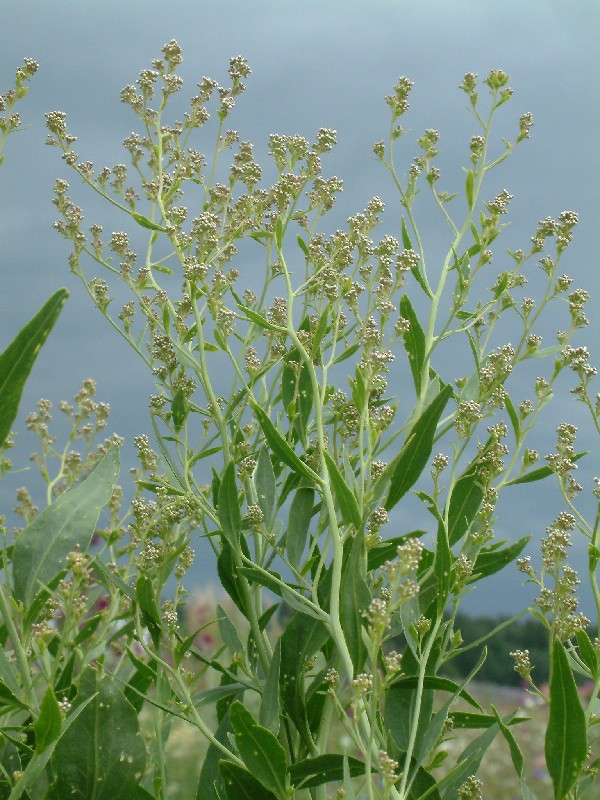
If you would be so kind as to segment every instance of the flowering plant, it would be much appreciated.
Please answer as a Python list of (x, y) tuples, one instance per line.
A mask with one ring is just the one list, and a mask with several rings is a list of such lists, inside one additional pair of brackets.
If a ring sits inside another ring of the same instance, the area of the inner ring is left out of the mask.
[[(106, 426), (107, 407), (94, 401), (94, 382), (87, 381), (73, 404), (60, 405), (73, 430), (63, 453), (55, 451), (46, 401), (27, 420), (43, 445), (37, 460), (48, 487), (48, 507), (38, 513), (25, 489), (18, 497), (26, 528), (4, 538), (5, 586), (0, 592), (4, 631), (1, 653), (4, 797), (167, 798), (169, 780), (164, 750), (175, 718), (198, 730), (208, 743), (195, 800), (366, 798), (370, 800), (480, 799), (479, 765), (495, 736), (505, 738), (525, 798), (531, 797), (515, 727), (524, 718), (485, 711), (467, 690), (486, 653), (463, 684), (443, 677), (444, 665), (462, 651), (456, 616), (461, 601), (478, 583), (514, 562), (541, 590), (532, 612), (548, 626), (551, 670), (547, 762), (557, 800), (592, 793), (599, 765), (587, 753), (598, 717), (600, 645), (590, 640), (574, 594), (577, 577), (566, 561), (571, 529), (590, 538), (590, 579), (600, 613), (596, 568), (600, 554), (598, 520), (590, 526), (577, 510), (575, 428), (561, 424), (556, 452), (543, 467), (527, 440), (564, 369), (577, 374), (576, 396), (587, 405), (597, 430), (599, 410), (588, 394), (593, 371), (586, 348), (571, 346), (573, 334), (584, 325), (587, 294), (559, 270), (578, 218), (571, 210), (539, 222), (526, 249), (493, 256), (512, 195), (505, 191), (483, 201), (484, 179), (531, 135), (532, 115), (520, 116), (515, 137), (497, 150), (491, 130), (495, 112), (511, 98), (508, 75), (495, 69), (481, 82), (469, 72), (461, 83), (477, 132), (470, 138), (464, 189), (456, 195), (440, 190), (439, 133), (426, 129), (405, 177), (394, 162), (413, 83), (401, 77), (386, 100), (392, 115), (388, 137), (372, 150), (397, 187), (401, 218), (398, 235), (377, 235), (385, 204), (376, 196), (340, 230), (325, 233), (324, 224), (343, 182), (323, 175), (322, 159), (336, 143), (335, 130), (319, 129), (313, 144), (301, 136), (271, 135), (268, 146), (276, 179), (266, 188), (252, 146), (226, 125), (251, 69), (241, 56), (230, 60), (228, 87), (203, 77), (182, 122), (168, 122), (169, 101), (182, 89), (180, 47), (173, 40), (120, 96), (140, 119), (141, 129), (124, 140), (131, 164), (101, 168), (79, 158), (63, 112), (47, 113), (48, 142), (87, 186), (119, 210), (130, 229), (105, 236), (100, 223), (83, 230), (83, 214), (62, 177), (55, 183), (56, 228), (72, 245), (68, 263), (101, 313), (153, 372), (158, 390), (149, 400), (156, 452), (145, 435), (135, 439), (140, 461), (131, 506), (121, 513), (118, 436), (94, 449), (94, 437)], [(568, 509), (547, 529), (541, 574), (522, 555), (530, 537), (509, 543), (494, 536), (499, 494), (556, 475)], [(189, 597), (183, 584), (200, 537), (212, 548), (226, 602), (217, 606), (217, 619), (186, 633), (179, 623)], [(417, 217), (416, 198), (428, 191), (448, 230), (448, 252), (440, 265), (431, 263)], [(538, 331), (547, 309), (565, 307), (565, 329), (544, 349)], [(413, 496), (430, 515), (425, 530), (407, 530), (400, 508)], [(551, 369), (530, 384), (530, 398), (513, 400), (515, 376), (547, 362)], [(451, 764), (445, 747), (454, 727), (480, 732)], [(216, 135), (212, 159), (191, 145), (210, 128), (213, 101)], [(582, 708), (573, 677), (578, 671), (595, 682), (588, 708)], [(527, 269), (536, 270), (543, 284), (537, 301), (523, 295)], [(536, 692), (527, 653), (518, 651), (515, 666)], [(212, 650), (200, 646), (199, 633), (213, 622), (213, 636)], [(332, 745), (332, 729), (343, 729), (350, 751)], [(85, 455), (67, 451), (78, 437), (85, 442)], [(88, 277), (87, 262), (101, 266), (103, 277)], [(119, 311), (112, 311), (123, 286), (129, 294)], [(139, 718), (151, 717), (144, 746)], [(469, 712), (453, 710), (461, 698), (472, 706)], [(54, 478), (49, 463), (57, 453), (60, 467)], [(504, 339), (504, 319), (510, 320), (512, 341)], [(491, 280), (494, 257), (503, 264)]]

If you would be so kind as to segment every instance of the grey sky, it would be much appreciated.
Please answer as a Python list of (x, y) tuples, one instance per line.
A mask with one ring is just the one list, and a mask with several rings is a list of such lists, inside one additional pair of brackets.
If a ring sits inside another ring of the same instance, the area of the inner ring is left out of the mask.
[[(596, 298), (600, 297), (599, 240), (600, 107), (598, 90), (600, 14), (597, 2), (544, 0), (403, 2), (399, 0), (274, 2), (106, 1), (2, 0), (0, 7), (0, 91), (7, 88), (24, 55), (35, 58), (41, 66), (19, 111), (29, 128), (9, 140), (0, 179), (0, 345), (8, 341), (56, 287), (68, 286), (70, 299), (34, 371), (23, 402), (20, 421), (42, 395), (55, 401), (73, 396), (84, 377), (96, 377), (99, 398), (112, 404), (111, 428), (126, 436), (125, 469), (133, 464), (131, 438), (149, 428), (144, 399), (154, 388), (144, 366), (94, 311), (66, 265), (67, 245), (50, 227), (55, 215), (51, 200), (54, 178), (67, 176), (90, 224), (96, 217), (111, 221), (95, 197), (81, 190), (54, 150), (45, 146), (44, 111), (66, 110), (80, 157), (101, 166), (125, 160), (121, 142), (138, 123), (130, 109), (119, 102), (119, 93), (172, 37), (184, 47), (184, 97), (189, 97), (203, 74), (224, 80), (230, 55), (245, 55), (253, 72), (230, 124), (254, 144), (262, 161), (269, 132), (302, 133), (311, 139), (320, 126), (337, 129), (339, 145), (324, 162), (325, 172), (344, 178), (344, 192), (330, 224), (336, 227), (377, 193), (387, 202), (386, 223), (392, 233), (399, 217), (390, 179), (371, 157), (372, 143), (386, 135), (388, 118), (384, 97), (401, 74), (415, 81), (405, 125), (408, 133), (396, 158), (407, 165), (415, 153), (414, 139), (427, 127), (440, 130), (443, 180), (460, 190), (468, 139), (475, 132), (458, 85), (467, 70), (484, 75), (493, 67), (509, 72), (515, 96), (498, 117), (498, 136), (514, 136), (519, 114), (532, 110), (536, 121), (531, 141), (523, 144), (489, 186), (486, 197), (505, 187), (514, 195), (505, 246), (525, 246), (538, 220), (568, 208), (579, 212), (581, 221), (565, 260), (565, 269)], [(513, 538), (533, 532), (538, 540), (561, 504), (550, 484), (533, 508), (526, 493), (516, 491), (498, 526), (499, 536)], [(531, 593), (520, 588), (520, 576), (511, 569), (479, 590), (469, 607), (478, 611), (516, 611), (527, 603)], [(591, 312), (592, 322), (582, 338), (598, 359), (599, 320)], [(577, 406), (559, 404), (550, 419), (583, 420)], [(9, 490), (28, 481), (22, 474), (0, 490), (4, 505), (13, 503)], [(443, 245), (438, 221), (431, 221), (431, 253)], [(24, 434), (20, 434), (22, 465), (35, 444)], [(199, 564), (198, 580), (211, 579), (212, 563)], [(580, 471), (589, 481), (600, 469), (592, 462)], [(576, 546), (578, 566), (584, 566), (584, 542)], [(552, 439), (539, 446), (549, 453)]]

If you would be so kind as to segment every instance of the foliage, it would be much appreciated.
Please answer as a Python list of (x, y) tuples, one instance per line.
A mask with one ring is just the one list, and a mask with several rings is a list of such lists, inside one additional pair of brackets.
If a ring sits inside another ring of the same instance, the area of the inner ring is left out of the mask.
[[(556, 451), (541, 468), (527, 440), (564, 369), (576, 373), (575, 397), (585, 403), (598, 430), (598, 413), (587, 388), (594, 374), (586, 348), (571, 346), (572, 335), (585, 325), (586, 293), (558, 272), (578, 217), (571, 210), (539, 222), (527, 250), (509, 252), (489, 289), (493, 244), (503, 231), (510, 193), (483, 201), (484, 178), (530, 135), (532, 116), (521, 115), (516, 136), (493, 155), (492, 120), (511, 95), (506, 73), (493, 69), (481, 83), (469, 72), (461, 85), (478, 131), (470, 140), (464, 190), (454, 195), (439, 190), (438, 133), (428, 129), (417, 141), (420, 151), (402, 178), (393, 161), (413, 83), (401, 77), (386, 100), (392, 114), (388, 140), (373, 147), (397, 188), (402, 216), (398, 236), (375, 236), (385, 205), (376, 197), (331, 235), (322, 226), (342, 187), (340, 179), (323, 177), (321, 159), (335, 144), (335, 131), (320, 129), (313, 144), (300, 136), (271, 135), (268, 147), (277, 176), (267, 189), (250, 145), (225, 126), (250, 70), (242, 57), (231, 59), (229, 87), (204, 78), (182, 122), (167, 122), (168, 102), (182, 88), (180, 47), (173, 41), (121, 96), (140, 118), (142, 132), (124, 140), (132, 164), (96, 169), (76, 154), (63, 112), (47, 113), (48, 141), (89, 188), (120, 209), (131, 230), (104, 237), (101, 224), (82, 230), (83, 215), (63, 178), (55, 183), (56, 229), (73, 244), (68, 263), (102, 313), (152, 371), (158, 385), (149, 407), (159, 453), (140, 435), (134, 499), (123, 513), (117, 436), (93, 445), (109, 414), (88, 379), (72, 404), (59, 404), (72, 429), (63, 452), (55, 450), (47, 400), (26, 421), (42, 443), (36, 459), (47, 485), (47, 508), (39, 513), (26, 489), (18, 497), (24, 530), (4, 530), (0, 684), (2, 797), (168, 797), (166, 749), (175, 719), (195, 728), (208, 743), (195, 796), (200, 800), (259, 798), (326, 800), (337, 787), (338, 796), (400, 800), (481, 798), (478, 774), (487, 750), (499, 735), (505, 740), (523, 797), (532, 797), (518, 740), (519, 715), (483, 709), (468, 689), (485, 659), (484, 650), (465, 680), (444, 677), (445, 666), (464, 652), (458, 616), (461, 599), (478, 583), (514, 562), (541, 591), (531, 612), (547, 629), (550, 688), (546, 757), (556, 799), (590, 796), (599, 765), (587, 758), (598, 719), (599, 645), (585, 634), (590, 621), (577, 612), (576, 577), (566, 558), (575, 528), (590, 541), (589, 581), (600, 613), (597, 577), (600, 532), (577, 511), (575, 426), (560, 424)], [(496, 501), (513, 486), (555, 475), (567, 505), (543, 538), (540, 573), (521, 554), (529, 540), (509, 544), (494, 537)], [(182, 583), (199, 536), (211, 543), (228, 601), (190, 633), (180, 625), (189, 597)], [(448, 250), (442, 264), (430, 263), (414, 205), (420, 192), (428, 191), (448, 230)], [(563, 307), (566, 326), (551, 347), (541, 348), (539, 320)], [(415, 496), (431, 516), (426, 530), (406, 530), (399, 510)], [(115, 314), (108, 280), (85, 273), (89, 259), (129, 290), (131, 299)], [(208, 128), (213, 98), (217, 131), (212, 161), (191, 145)], [(546, 362), (550, 370), (531, 384), (531, 400), (515, 400), (515, 374), (526, 380)], [(529, 652), (514, 651), (515, 667), (535, 695), (544, 696), (532, 679)], [(538, 301), (523, 296), (524, 270), (537, 258)], [(388, 381), (405, 357), (406, 389), (389, 397)], [(477, 733), (460, 753), (451, 753), (452, 727)], [(594, 682), (585, 708), (577, 692), (574, 672)], [(22, 388), (30, 360), (14, 366), (8, 386)], [(30, 327), (18, 339), (35, 354), (41, 333)], [(399, 633), (405, 638), (401, 653), (390, 648)], [(145, 748), (139, 722), (150, 718)], [(76, 439), (84, 442), (85, 454), (69, 450)], [(515, 344), (503, 340), (505, 318)], [(216, 647), (202, 648), (207, 629)], [(243, 270), (252, 287), (237, 287)], [(331, 737), (342, 729), (343, 748)]]

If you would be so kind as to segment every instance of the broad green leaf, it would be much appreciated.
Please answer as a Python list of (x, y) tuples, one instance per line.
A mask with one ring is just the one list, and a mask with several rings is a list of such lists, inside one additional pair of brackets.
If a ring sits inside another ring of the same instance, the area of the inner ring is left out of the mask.
[(359, 531), (361, 524), (361, 516), (358, 503), (352, 491), (345, 481), (337, 465), (331, 455), (325, 450), (324, 457), (337, 503), (339, 507), (343, 522), (348, 525), (353, 525), (356, 531)]
[(477, 473), (472, 472), (463, 475), (458, 479), (452, 491), (448, 513), (448, 539), (450, 547), (460, 540), (467, 532), (480, 508), (484, 494), (484, 489), (479, 480)]
[(429, 460), (433, 447), (433, 442), (438, 422), (452, 393), (451, 385), (446, 385), (422, 414), (412, 428), (406, 440), (399, 459), (395, 466), (395, 470), (392, 475), (387, 498), (384, 507), (389, 512), (417, 481)]
[(365, 775), (365, 764), (357, 759), (339, 754), (326, 754), (298, 761), (289, 767), (290, 780), (295, 789), (306, 788), (321, 785), (326, 782), (343, 780), (344, 775), (344, 760), (346, 759), (348, 767), (348, 777), (355, 777)]
[(285, 358), (285, 364), (282, 372), (281, 387), (282, 402), (291, 424), (293, 424), (298, 436), (305, 446), (307, 442), (307, 427), (312, 409), (313, 401), (312, 383), (309, 370), (306, 364), (301, 361), (301, 357), (297, 350), (293, 350)]
[(221, 605), (217, 603), (217, 618), (219, 630), (224, 643), (232, 653), (243, 653), (244, 649), (235, 626)]
[(299, 458), (273, 424), (264, 410), (255, 403), (251, 402), (252, 407), (269, 445), (273, 453), (293, 470), (313, 482), (319, 477)]
[(356, 673), (361, 672), (367, 653), (362, 637), (362, 633), (364, 620), (363, 613), (371, 601), (371, 593), (365, 580), (366, 576), (365, 551), (364, 536), (357, 532), (351, 540), (351, 547), (343, 566), (340, 593), (340, 621)]
[(258, 456), (256, 469), (254, 475), (254, 482), (257, 494), (258, 504), (263, 514), (264, 522), (269, 530), (275, 503), (276, 491), (276, 483), (268, 448), (263, 446), (260, 451)]
[(59, 738), (61, 731), (61, 712), (51, 686), (48, 686), (41, 703), (39, 714), (36, 720), (33, 724), (33, 728), (35, 735), (35, 749), (36, 753), (41, 753), (51, 744)]
[(587, 753), (587, 731), (585, 715), (580, 702), (575, 681), (563, 644), (557, 637), (553, 645), (550, 682), (550, 710), (545, 739), (545, 752), (547, 769), (552, 779), (555, 800), (565, 800), (579, 775)]
[(425, 335), (410, 300), (409, 296), (405, 294), (402, 297), (400, 303), (400, 312), (401, 316), (409, 321), (410, 325), (408, 332), (402, 334), (404, 344), (408, 357), (416, 393), (419, 395), (421, 388), (423, 367), (425, 356)]
[(224, 699), (245, 691), (248, 687), (242, 683), (236, 682), (231, 683), (227, 683), (205, 691), (193, 697), (192, 699), (194, 707), (198, 708), (216, 703)]
[(0, 706), (11, 707), (18, 709), (23, 709), (27, 710), (28, 706), (18, 698), (17, 693), (14, 693), (0, 680)]
[(263, 784), (256, 779), (251, 772), (230, 761), (224, 759), (219, 762), (219, 770), (226, 794), (228, 800), (277, 800), (276, 796), (271, 792), (266, 790)]
[(279, 682), (281, 655), (281, 642), (278, 640), (274, 650), (268, 674), (265, 681), (263, 693), (260, 706), (259, 721), (262, 726), (268, 729), (275, 735), (279, 734), (280, 720), (280, 707)]
[[(384, 715), (385, 727), (400, 750), (406, 751), (409, 745), (417, 698), (417, 682), (416, 677), (413, 682), (405, 685), (393, 684), (387, 688), (385, 698)], [(422, 693), (421, 698), (417, 730), (414, 736), (414, 743), (418, 748), (429, 725), (433, 711), (435, 696), (434, 691), (425, 687)]]
[(282, 705), (308, 746), (311, 740), (306, 710), (305, 675), (306, 661), (314, 655), (328, 639), (327, 630), (322, 622), (302, 614), (295, 614), (287, 625), (281, 637), (280, 694)]
[(503, 549), (491, 548), (482, 548), (477, 555), (474, 566), (472, 576), (468, 579), (467, 583), (476, 582), (482, 578), (496, 573), (515, 560), (520, 554), (531, 538), (531, 536), (525, 536)]
[(249, 771), (268, 789), (274, 789), (277, 795), (284, 800), (287, 796), (287, 761), (285, 751), (275, 735), (270, 731), (256, 722), (252, 715), (240, 701), (234, 701), (229, 710), (230, 719), (235, 735), (236, 745), (243, 761)]
[(238, 567), (237, 573), (247, 578), (251, 581), (263, 586), (279, 596), (282, 596), (282, 590), (285, 585), (282, 580), (280, 574), (274, 571), (255, 567)]
[(290, 563), (294, 568), (299, 569), (308, 536), (314, 501), (314, 489), (300, 486), (296, 491), (290, 507), (286, 538), (286, 547)]
[[(429, 689), (453, 693), (458, 690), (458, 695), (479, 711), (483, 711), (482, 707), (466, 689), (461, 689), (460, 685), (450, 679), (439, 677), (432, 675), (426, 675), (424, 679), (424, 688)], [(401, 692), (417, 687), (418, 680), (416, 675), (408, 675), (410, 676), (400, 678), (392, 683), (389, 687)]]
[[(24, 793), (38, 785), (38, 781), (54, 752), (55, 748), (60, 740), (55, 740), (41, 753), (34, 752), (21, 776), (14, 786), (7, 800), (19, 800), (24, 795), (29, 799), (29, 795)], [(93, 699), (92, 695), (71, 712), (63, 724), (62, 731), (63, 737)], [(51, 786), (44, 800), (62, 800), (62, 797), (58, 796)], [(8, 738), (6, 731), (3, 735)], [(10, 740), (14, 742), (19, 740)]]
[(218, 515), (220, 524), (224, 535), (234, 551), (239, 547), (239, 543), (241, 528), (241, 516), (235, 472), (235, 465), (233, 461), (230, 461), (225, 470), (221, 480), (218, 492)]
[(156, 662), (153, 659), (149, 664), (137, 658), (129, 646), (127, 650), (129, 658), (136, 669), (123, 688), (123, 695), (138, 714), (140, 712), (144, 702), (144, 696), (150, 687), (156, 682), (157, 676)]
[(66, 491), (53, 503), (36, 516), (32, 522), (22, 531), (15, 543), (12, 563), (15, 598), (27, 606), (39, 590), (66, 567), (67, 555), (78, 547), (81, 552), (86, 552), (89, 547), (101, 509), (109, 500), (119, 475), (119, 448), (113, 445), (80, 485)]
[(8, 347), (0, 356), (0, 448), (4, 443), (16, 417), (24, 386), (39, 352), (56, 322), (69, 294), (64, 288), (55, 292), (17, 335)]
[(52, 761), (55, 778), (52, 788), (58, 797), (76, 800), (131, 800), (145, 767), (146, 754), (143, 740), (139, 733), (137, 715), (109, 675), (99, 679), (95, 670), (89, 667), (82, 675), (76, 700), (77, 704), (93, 698), (71, 726), (63, 734), (54, 750)]
[[(490, 715), (471, 712), (451, 712), (447, 715), (453, 720), (453, 728), (458, 729), (485, 729), (497, 722), (497, 717)], [(529, 721), (529, 717), (518, 717), (513, 719), (511, 724), (517, 724), (523, 722)]]

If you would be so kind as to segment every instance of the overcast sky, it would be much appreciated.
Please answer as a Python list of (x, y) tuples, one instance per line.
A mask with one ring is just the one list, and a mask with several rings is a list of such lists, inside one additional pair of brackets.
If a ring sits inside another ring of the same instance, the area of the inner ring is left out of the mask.
[[(600, 199), (599, 6), (595, 0), (505, 0), (499, 3), (474, 0), (405, 1), (401, 0), (235, 1), (138, 1), (2, 0), (0, 7), (0, 92), (7, 88), (24, 56), (35, 58), (41, 65), (19, 110), (28, 129), (9, 140), (0, 177), (0, 347), (4, 345), (57, 287), (67, 286), (72, 294), (30, 378), (16, 427), (20, 433), (14, 461), (23, 466), (35, 443), (22, 433), (24, 416), (42, 395), (54, 401), (71, 398), (85, 376), (97, 379), (99, 399), (111, 403), (111, 428), (126, 437), (123, 473), (133, 464), (132, 436), (150, 429), (143, 399), (154, 391), (150, 374), (92, 307), (67, 266), (68, 245), (53, 230), (52, 184), (58, 175), (71, 180), (56, 150), (45, 146), (44, 111), (65, 110), (81, 158), (100, 166), (125, 160), (121, 142), (136, 127), (137, 119), (119, 100), (119, 90), (160, 54), (161, 45), (175, 37), (183, 48), (184, 96), (190, 97), (203, 74), (225, 81), (229, 56), (246, 56), (253, 71), (230, 125), (254, 143), (260, 159), (269, 133), (301, 133), (311, 139), (320, 126), (337, 129), (339, 145), (324, 161), (325, 172), (344, 178), (344, 192), (331, 223), (335, 228), (376, 194), (388, 203), (387, 224), (394, 233), (398, 206), (389, 177), (370, 155), (373, 142), (386, 136), (389, 114), (383, 99), (401, 74), (415, 82), (406, 119), (407, 143), (397, 157), (407, 165), (415, 153), (414, 139), (426, 128), (439, 129), (443, 177), (451, 191), (462, 186), (468, 139), (475, 131), (458, 87), (466, 70), (484, 75), (493, 67), (509, 72), (515, 96), (499, 116), (498, 136), (514, 137), (519, 114), (530, 110), (536, 118), (531, 140), (522, 145), (490, 185), (489, 196), (505, 187), (514, 195), (505, 247), (525, 247), (539, 219), (576, 209), (581, 221), (565, 260), (565, 269), (597, 299), (589, 305), (592, 321), (583, 338), (599, 363), (597, 301), (600, 294)], [(502, 507), (497, 533), (505, 539), (533, 533), (538, 542), (555, 513), (563, 509), (554, 486), (547, 484), (533, 505), (529, 495), (516, 492)], [(531, 591), (521, 588), (521, 576), (512, 567), (474, 593), (466, 607), (481, 613), (515, 612), (531, 601)], [(549, 420), (585, 423), (579, 409), (569, 402), (558, 403)], [(102, 219), (103, 205), (76, 186), (88, 222)], [(213, 579), (214, 566), (202, 550), (194, 576), (199, 582)], [(29, 482), (22, 473), (1, 489), (3, 505), (11, 505), (14, 486)], [(580, 470), (588, 485), (598, 470), (597, 456)], [(575, 565), (585, 565), (585, 542), (576, 543)], [(439, 229), (432, 221), (430, 248), (440, 248)], [(546, 453), (553, 448), (553, 436), (539, 446)], [(584, 610), (591, 610), (590, 593), (584, 594)]]

